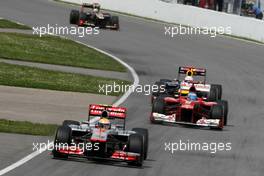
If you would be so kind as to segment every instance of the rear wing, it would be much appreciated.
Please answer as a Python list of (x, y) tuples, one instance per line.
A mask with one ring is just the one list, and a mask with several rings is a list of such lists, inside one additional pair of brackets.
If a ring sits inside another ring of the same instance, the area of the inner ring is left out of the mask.
[(202, 68), (188, 67), (181, 67), (183, 66), (179, 67), (178, 74), (187, 74), (189, 76), (206, 76), (206, 69)]
[(205, 85), (206, 79), (206, 69), (202, 68), (198, 68), (186, 66), (180, 66), (178, 72), (177, 80), (180, 80), (180, 75), (186, 74), (184, 75), (189, 76), (199, 76), (203, 77), (203, 82)]
[(96, 8), (100, 7), (100, 4), (96, 3), (84, 3), (83, 2), (82, 7), (89, 8)]
[(103, 111), (107, 111), (109, 116), (109, 118), (113, 118), (124, 119), (126, 118), (126, 113), (127, 109), (123, 107), (117, 107), (110, 105), (93, 104), (89, 105), (89, 115), (88, 113), (89, 117), (87, 118), (90, 118), (90, 116), (101, 116)]

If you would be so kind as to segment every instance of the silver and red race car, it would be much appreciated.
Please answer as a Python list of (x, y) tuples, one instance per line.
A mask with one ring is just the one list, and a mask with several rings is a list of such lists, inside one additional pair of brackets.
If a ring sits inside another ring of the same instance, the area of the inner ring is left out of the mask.
[[(214, 101), (221, 100), (222, 96), (222, 86), (218, 84), (208, 84), (206, 81), (206, 69), (202, 68), (198, 68), (186, 66), (180, 66), (178, 70), (178, 74), (177, 78), (173, 80), (167, 79), (161, 79), (154, 84), (158, 85), (159, 87), (163, 86), (163, 87), (162, 91), (154, 92), (152, 95), (152, 103), (154, 98), (156, 98), (161, 95), (165, 95), (172, 96), (172, 97), (180, 91), (182, 95), (186, 95), (189, 93), (189, 89), (194, 85), (195, 88), (199, 97), (204, 98), (204, 100), (210, 101)], [(187, 80), (186, 78), (192, 78)]]
[(194, 85), (188, 90), (195, 95), (195, 99), (188, 97), (191, 93), (186, 96), (182, 96), (181, 91), (174, 97), (168, 96), (158, 96), (153, 102), (152, 107), (152, 111), (150, 117), (150, 121), (153, 123), (167, 123), (187, 125), (195, 126), (200, 127), (205, 127), (221, 129), (227, 124), (228, 106), (227, 101), (223, 100), (219, 100), (214, 102), (212, 101), (206, 101), (202, 98), (197, 97), (194, 93), (195, 89)]
[(85, 3), (83, 3), (81, 7), (80, 11), (76, 10), (72, 10), (70, 14), (70, 24), (75, 24), (79, 26), (87, 26), (103, 28), (111, 29), (115, 30), (119, 30), (119, 20), (118, 16), (113, 16), (109, 13), (105, 13), (100, 11), (100, 4), (96, 3), (91, 4)]
[(147, 157), (148, 149), (148, 130), (143, 128), (134, 128), (131, 130), (125, 130), (126, 108), (122, 107), (116, 107), (109, 105), (90, 104), (89, 109), (88, 121), (79, 122), (70, 120), (65, 120), (62, 125), (57, 130), (54, 142), (54, 147), (53, 154), (54, 158), (81, 157), (94, 160), (105, 160), (125, 162), (131, 165), (142, 166), (143, 162)]

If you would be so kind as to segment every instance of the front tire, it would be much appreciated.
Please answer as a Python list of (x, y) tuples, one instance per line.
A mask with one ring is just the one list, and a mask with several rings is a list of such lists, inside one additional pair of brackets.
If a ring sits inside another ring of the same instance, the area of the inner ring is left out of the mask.
[(160, 96), (158, 97), (157, 98), (153, 103), (152, 110), (152, 112), (155, 112), (160, 114), (164, 114), (165, 112), (165, 107), (164, 96)]
[(226, 100), (223, 100), (216, 102), (223, 107), (223, 112), (224, 120), (224, 124), (226, 127), (228, 120), (227, 118), (228, 114), (228, 102)]
[(143, 128), (133, 128), (132, 131), (134, 131), (138, 134), (142, 135), (143, 136), (144, 144), (144, 160), (148, 159), (147, 158), (148, 152), (148, 143), (149, 139), (148, 130)]
[(62, 158), (66, 159), (68, 158), (68, 154), (64, 154), (60, 153), (57, 151), (57, 147), (61, 146), (65, 147), (63, 146), (69, 147), (69, 146), (71, 142), (71, 128), (68, 126), (60, 126), (57, 130), (55, 137), (55, 139), (54, 143), (55, 149), (53, 151), (53, 157), (56, 158)]
[(144, 154), (144, 149), (143, 136), (139, 134), (132, 134), (129, 136), (128, 145), (128, 152), (131, 152), (140, 154), (140, 155), (137, 161), (135, 161), (128, 164), (130, 164), (136, 166), (142, 166), (143, 162)]
[(210, 118), (213, 119), (221, 119), (223, 116), (223, 109), (222, 105), (216, 104), (218, 105), (213, 105), (210, 110)]
[[(155, 113), (164, 114), (165, 112), (165, 106), (164, 97), (162, 96), (160, 96), (156, 98), (153, 102), (152, 107), (152, 112), (150, 113), (154, 113), (155, 111)], [(162, 123), (157, 121), (152, 117), (152, 114), (151, 114), (150, 118), (151, 123), (156, 124)]]
[(66, 126), (75, 125), (79, 126), (80, 124), (80, 122), (72, 120), (64, 120), (62, 126)]

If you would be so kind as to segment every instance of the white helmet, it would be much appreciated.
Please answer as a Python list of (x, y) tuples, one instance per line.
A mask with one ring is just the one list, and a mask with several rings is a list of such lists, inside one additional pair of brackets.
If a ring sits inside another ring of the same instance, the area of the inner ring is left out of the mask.
[(188, 82), (192, 82), (193, 81), (193, 77), (191, 76), (186, 76), (184, 80)]
[(93, 11), (95, 13), (97, 13), (99, 11), (98, 8), (94, 8)]

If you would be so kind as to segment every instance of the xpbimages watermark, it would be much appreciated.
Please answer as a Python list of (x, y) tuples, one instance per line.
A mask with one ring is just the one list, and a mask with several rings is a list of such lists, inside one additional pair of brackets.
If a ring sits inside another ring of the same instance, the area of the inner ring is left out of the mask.
[(32, 27), (33, 33), (33, 35), (38, 35), (41, 37), (44, 35), (48, 34), (49, 35), (74, 35), (82, 38), (86, 36), (87, 35), (97, 35), (100, 33), (99, 28), (100, 27), (80, 27), (70, 26), (72, 27), (64, 26), (58, 26), (57, 24), (54, 26), (53, 26), (49, 24), (46, 26), (42, 26)]
[(53, 141), (48, 140), (48, 142), (41, 142), (43, 143), (33, 142), (32, 145), (32, 150), (35, 151), (42, 152), (40, 151), (46, 150), (50, 151), (57, 150), (76, 150), (78, 149), (84, 151), (92, 151), (90, 150), (98, 151), (99, 149), (99, 143), (93, 143), (89, 142), (83, 143), (79, 143), (77, 144), (73, 142), (69, 145), (68, 143), (55, 143), (55, 145)]
[(177, 142), (165, 142), (164, 145), (164, 149), (165, 151), (170, 153), (173, 154), (178, 151), (198, 151), (196, 152), (203, 151), (208, 152), (212, 154), (214, 154), (220, 151), (228, 151), (232, 150), (232, 143), (230, 142), (226, 143), (222, 142), (209, 142), (211, 143), (205, 142), (193, 142), (189, 140), (183, 141), (184, 140), (180, 140)]
[(164, 92), (165, 90), (165, 85), (160, 85), (160, 86), (153, 84), (155, 85), (140, 85), (140, 84), (136, 86), (132, 85), (123, 84), (123, 82), (120, 84), (113, 82), (113, 84), (107, 84), (99, 85), (98, 90), (99, 93), (104, 93), (102, 94), (108, 95), (114, 93), (124, 93), (130, 90), (131, 91), (139, 93), (143, 93), (145, 95), (149, 95), (154, 92)]
[(165, 36), (169, 36), (173, 38), (174, 37), (180, 35), (210, 35), (210, 37), (215, 37), (219, 34), (220, 35), (226, 34), (231, 35), (232, 33), (231, 27), (205, 27), (207, 26), (201, 27), (192, 27), (180, 25), (178, 26), (166, 26), (164, 27), (165, 33), (164, 31)]

